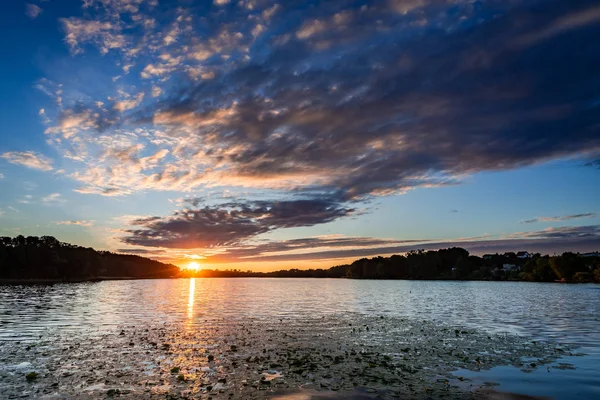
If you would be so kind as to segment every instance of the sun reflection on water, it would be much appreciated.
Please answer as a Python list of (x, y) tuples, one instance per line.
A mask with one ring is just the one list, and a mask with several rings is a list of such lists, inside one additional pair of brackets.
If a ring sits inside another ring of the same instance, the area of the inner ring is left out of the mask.
[(190, 278), (189, 294), (187, 312), (187, 319), (188, 324), (191, 324), (193, 319), (194, 304), (195, 294), (195, 278)]

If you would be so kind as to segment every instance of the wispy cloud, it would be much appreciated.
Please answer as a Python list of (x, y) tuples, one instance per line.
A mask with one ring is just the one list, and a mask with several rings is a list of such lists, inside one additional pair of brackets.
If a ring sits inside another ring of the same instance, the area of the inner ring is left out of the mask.
[(597, 211), (592, 213), (585, 213), (569, 215), (552, 217), (542, 217), (521, 221), (521, 223), (526, 224), (536, 223), (541, 222), (553, 222), (564, 221), (583, 218), (590, 218), (598, 216), (599, 214)]
[(552, 21), (542, 28), (526, 34), (519, 39), (517, 43), (520, 45), (530, 46), (568, 32), (572, 30), (591, 25), (600, 21), (600, 7), (596, 6), (585, 8), (569, 13), (564, 16)]
[(71, 220), (67, 221), (59, 221), (55, 223), (58, 225), (74, 225), (86, 227), (90, 227), (94, 225), (94, 221), (80, 220)]
[(25, 13), (28, 17), (32, 19), (36, 19), (42, 12), (43, 10), (38, 6), (34, 4), (26, 4), (26, 8)]
[(151, 249), (127, 248), (123, 248), (121, 249), (117, 249), (116, 252), (121, 253), (125, 253), (143, 255), (147, 255), (162, 254), (166, 253), (166, 250), (158, 249)]
[(33, 196), (31, 195), (24, 195), (22, 199), (18, 200), (17, 201), (22, 204), (29, 204), (33, 203)]
[(66, 202), (66, 200), (62, 198), (61, 194), (59, 193), (53, 193), (41, 198), (42, 203), (62, 203)]
[(589, 225), (585, 226), (577, 226), (555, 227), (550, 227), (539, 231), (521, 232), (508, 235), (509, 238), (525, 238), (548, 239), (562, 239), (585, 238), (600, 238), (600, 225)]
[(23, 185), (24, 190), (29, 191), (34, 191), (38, 186), (38, 184), (34, 182), (29, 181), (25, 181), (24, 180)]
[(497, 238), (454, 240), (441, 241), (437, 240), (412, 240), (408, 241), (384, 239), (352, 237), (320, 237), (270, 242), (262, 244), (233, 247), (205, 257), (204, 262), (211, 263), (290, 261), (338, 259), (348, 259), (379, 255), (400, 254), (416, 249), (431, 250), (454, 247), (462, 247), (475, 254), (514, 251), (518, 249), (526, 249), (532, 252), (551, 253), (567, 251), (591, 251), (600, 247), (600, 225), (553, 228), (539, 231), (528, 232)]
[(53, 169), (52, 164), (52, 160), (45, 156), (31, 151), (26, 151), (24, 152), (7, 152), (3, 153), (0, 157), (5, 159), (11, 163), (25, 166), (29, 168), (45, 171), (50, 171)]
[(597, 159), (589, 161), (585, 164), (586, 166), (595, 167), (599, 169), (600, 169), (600, 158), (598, 159)]

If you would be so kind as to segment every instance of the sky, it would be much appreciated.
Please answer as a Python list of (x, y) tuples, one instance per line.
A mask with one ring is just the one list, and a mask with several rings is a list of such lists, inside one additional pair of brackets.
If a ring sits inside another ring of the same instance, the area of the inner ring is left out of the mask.
[(195, 259), (202, 267), (262, 270), (327, 267), (366, 257), (461, 245), (475, 254), (525, 250), (547, 254), (600, 250), (600, 7), (596, 0), (383, 0), (379, 1), (163, 0), (15, 0), (1, 4), (0, 169), (0, 236), (53, 235), (63, 242), (145, 256), (183, 266)]

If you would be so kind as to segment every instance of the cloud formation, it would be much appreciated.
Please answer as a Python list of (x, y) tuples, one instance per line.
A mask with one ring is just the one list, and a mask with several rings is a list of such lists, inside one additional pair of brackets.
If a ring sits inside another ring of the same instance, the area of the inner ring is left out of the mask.
[[(342, 207), (336, 202), (326, 198), (314, 198), (312, 199), (286, 200), (273, 202), (269, 201), (236, 202), (226, 203), (216, 206), (206, 206), (202, 208), (181, 210), (168, 217), (151, 216), (131, 220), (128, 224), (141, 228), (126, 230), (128, 235), (122, 238), (123, 242), (130, 245), (175, 248), (212, 248), (238, 245), (243, 241), (275, 229), (308, 226), (329, 222), (342, 217), (350, 215), (356, 210)], [(190, 202), (197, 204), (194, 200)]]
[(585, 226), (552, 227), (539, 231), (520, 233), (511, 235), (512, 237), (546, 239), (570, 239), (593, 238), (600, 238), (600, 225), (588, 225)]
[(599, 215), (599, 213), (595, 212), (593, 213), (585, 213), (553, 217), (541, 217), (522, 221), (520, 222), (526, 224), (542, 222), (553, 222), (570, 220), (574, 219), (587, 218), (595, 217)]
[(32, 151), (26, 151), (22, 152), (7, 152), (3, 153), (0, 157), (5, 159), (11, 163), (25, 166), (29, 168), (34, 169), (45, 171), (49, 171), (53, 170), (52, 164), (52, 160), (48, 158), (43, 155), (36, 153)]
[(444, 248), (457, 247), (465, 248), (474, 254), (499, 253), (521, 249), (545, 254), (566, 251), (585, 252), (597, 249), (600, 244), (600, 225), (553, 228), (541, 231), (528, 232), (491, 239), (473, 239), (440, 241), (434, 240), (414, 240), (408, 241), (350, 237), (320, 237), (273, 242), (251, 246), (232, 248), (217, 254), (206, 257), (204, 261), (208, 263), (294, 261), (356, 258), (388, 254), (401, 254), (413, 250), (436, 250)]
[[(600, 64), (596, 38), (600, 35), (600, 10), (593, 0), (566, 2), (558, 0), (491, 2), (430, 0), (354, 2), (186, 1), (176, 8), (154, 1), (130, 0), (85, 0), (79, 13), (60, 18), (66, 43), (74, 57), (99, 53), (104, 72), (93, 86), (81, 87), (81, 80), (58, 82), (40, 79), (39, 88), (54, 99), (55, 109), (44, 108), (47, 142), (67, 160), (65, 175), (78, 183), (77, 193), (121, 197), (141, 191), (204, 191), (224, 187), (247, 191), (246, 200), (200, 207), (199, 201), (172, 215), (134, 219), (122, 240), (128, 245), (175, 248), (240, 248), (259, 235), (283, 228), (317, 225), (352, 215), (376, 196), (402, 193), (417, 188), (460, 184), (465, 177), (478, 172), (514, 169), (565, 157), (596, 158), (600, 151), (600, 101), (594, 88), (600, 86), (600, 78), (594, 66)], [(52, 171), (51, 161), (31, 152), (3, 154), (9, 162)], [(533, 219), (525, 223), (562, 221), (566, 219)]]
[[(599, 61), (593, 38), (600, 33), (598, 9), (591, 0), (568, 5), (560, 1), (485, 3), (430, 1), (377, 2), (362, 6), (319, 3), (310, 7), (297, 3), (276, 4), (268, 1), (228, 4), (217, 2), (198, 13), (199, 3), (171, 11), (158, 22), (156, 5), (139, 2), (86, 2), (87, 17), (71, 17), (62, 19), (68, 45), (75, 52), (96, 48), (103, 54), (113, 51), (126, 74), (138, 74), (137, 96), (119, 99), (117, 95), (76, 104), (61, 110), (55, 125), (48, 130), (66, 156), (90, 165), (69, 175), (83, 184), (79, 192), (118, 196), (140, 190), (190, 189), (218, 185), (302, 190), (307, 188), (343, 192), (348, 200), (401, 192), (417, 187), (456, 184), (465, 176), (479, 171), (510, 169), (600, 149), (596, 97), (588, 89), (600, 80), (592, 67)], [(120, 158), (100, 157), (115, 136), (120, 143), (122, 136), (143, 158), (164, 149), (169, 152), (150, 169), (132, 165), (120, 171)]]

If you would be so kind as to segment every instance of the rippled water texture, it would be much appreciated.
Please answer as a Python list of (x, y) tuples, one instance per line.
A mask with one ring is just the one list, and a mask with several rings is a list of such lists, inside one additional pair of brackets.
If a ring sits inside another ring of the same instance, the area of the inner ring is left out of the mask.
[[(12, 369), (4, 371), (6, 377), (19, 377), (19, 371), (36, 360), (28, 360), (27, 345), (50, 338), (66, 346), (72, 339), (82, 346), (86, 337), (118, 342), (116, 335), (124, 327), (135, 327), (139, 332), (127, 331), (136, 336), (122, 345), (138, 347), (137, 337), (160, 327), (170, 327), (162, 333), (174, 342), (180, 333), (182, 342), (192, 345), (202, 330), (211, 329), (210, 335), (228, 334), (227, 327), (239, 327), (251, 322), (254, 332), (276, 332), (281, 322), (281, 332), (292, 332), (320, 321), (321, 329), (333, 331), (332, 337), (363, 346), (367, 336), (352, 336), (349, 326), (377, 319), (380, 345), (391, 349), (402, 340), (399, 329), (415, 329), (414, 321), (433, 323), (431, 330), (435, 330), (437, 321), (448, 330), (436, 332), (440, 342), (454, 339), (454, 326), (469, 330), (469, 334), (488, 340), (517, 335), (529, 343), (538, 341), (575, 349), (586, 356), (570, 356), (567, 351), (556, 361), (539, 354), (534, 356), (547, 361), (530, 362), (534, 367), (513, 361), (502, 364), (490, 364), (491, 368), (472, 368), (470, 364), (458, 364), (454, 375), (466, 380), (453, 383), (465, 391), (483, 385), (499, 390), (566, 400), (600, 398), (600, 286), (527, 283), (484, 282), (383, 281), (316, 279), (193, 279), (176, 280), (107, 281), (98, 283), (45, 286), (0, 286), (0, 355), (13, 362)], [(418, 363), (414, 355), (406, 356), (400, 347), (378, 362), (385, 364), (387, 360)], [(254, 350), (252, 342), (245, 339), (246, 349), (251, 358)], [(195, 380), (209, 379), (198, 371), (193, 372)], [(296, 381), (308, 380), (313, 375), (304, 373)], [(228, 343), (214, 341), (205, 345), (224, 346)], [(447, 368), (451, 360), (445, 355), (441, 362)], [(330, 338), (325, 334), (318, 338), (325, 344)], [(333, 355), (339, 349), (322, 347)], [(48, 347), (45, 351), (51, 355), (55, 349)]]

